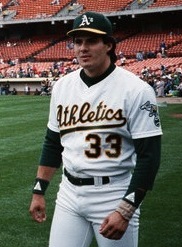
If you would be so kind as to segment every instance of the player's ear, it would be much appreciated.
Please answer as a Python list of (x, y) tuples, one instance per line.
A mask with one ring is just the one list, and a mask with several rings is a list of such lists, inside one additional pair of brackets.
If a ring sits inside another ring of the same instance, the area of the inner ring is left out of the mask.
[(114, 38), (106, 35), (107, 36), (103, 36), (103, 40), (104, 44), (107, 44), (108, 46), (108, 52), (107, 52), (110, 57), (112, 63), (115, 63), (117, 61), (117, 57), (115, 52), (116, 46), (116, 42)]
[(113, 46), (113, 44), (112, 43), (108, 43), (106, 44), (108, 48), (108, 52), (110, 52), (112, 50)]

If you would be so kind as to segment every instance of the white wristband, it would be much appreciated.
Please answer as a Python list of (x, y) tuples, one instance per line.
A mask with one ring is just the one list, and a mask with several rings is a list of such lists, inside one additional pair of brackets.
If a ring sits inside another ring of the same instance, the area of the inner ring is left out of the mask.
[(135, 207), (123, 200), (122, 201), (116, 210), (116, 211), (120, 213), (123, 217), (124, 218), (127, 220), (130, 220), (132, 217), (136, 209), (136, 207)]

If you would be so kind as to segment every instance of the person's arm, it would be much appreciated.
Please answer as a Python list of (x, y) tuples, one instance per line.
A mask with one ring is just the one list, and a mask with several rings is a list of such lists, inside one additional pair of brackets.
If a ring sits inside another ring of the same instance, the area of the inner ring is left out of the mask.
[(132, 177), (130, 184), (126, 193), (122, 201), (117, 210), (124, 217), (129, 220), (132, 216), (135, 210), (142, 202), (148, 190), (152, 190), (154, 183), (156, 175), (158, 171), (160, 165), (161, 151), (161, 135), (157, 136), (133, 140), (134, 142), (135, 149), (137, 156), (136, 165)]
[(57, 169), (58, 168), (43, 166), (39, 166), (38, 169), (36, 178), (34, 186), (33, 191), (32, 199), (29, 211), (33, 219), (39, 223), (41, 223), (46, 220), (46, 207), (44, 195), (47, 188), (51, 180)]
[(121, 238), (125, 232), (128, 226), (129, 222), (133, 215), (135, 211), (139, 206), (143, 200), (148, 190), (152, 190), (156, 175), (159, 168), (160, 163), (161, 149), (161, 136), (159, 136), (144, 138), (133, 140), (134, 142), (135, 149), (137, 156), (136, 164), (129, 187), (121, 202), (116, 211), (112, 213), (107, 217), (105, 219), (101, 225), (100, 230), (100, 234), (107, 238), (116, 240)]
[(62, 162), (62, 155), (63, 148), (60, 143), (60, 137), (59, 133), (51, 131), (52, 130), (48, 129), (47, 130), (40, 160), (40, 164), (38, 168), (36, 177), (33, 189), (33, 194), (31, 203), (29, 211), (31, 215), (34, 220), (40, 223), (46, 220), (45, 204), (45, 200), (44, 195), (49, 184), (49, 183), (57, 170), (60, 166)]

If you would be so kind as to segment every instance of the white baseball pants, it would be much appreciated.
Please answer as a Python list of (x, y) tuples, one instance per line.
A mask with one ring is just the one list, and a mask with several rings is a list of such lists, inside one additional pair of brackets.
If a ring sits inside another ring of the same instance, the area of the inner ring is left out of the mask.
[(138, 247), (139, 211), (137, 210), (130, 221), (130, 223), (123, 237), (119, 240), (112, 240), (105, 238), (98, 232), (103, 219), (116, 209), (127, 189), (130, 178), (130, 176), (111, 178), (111, 182), (108, 184), (96, 186), (97, 185), (77, 186), (71, 184), (63, 174), (62, 180), (57, 197), (55, 210), (50, 233), (49, 247), (89, 247), (92, 241), (94, 234), (99, 247)]

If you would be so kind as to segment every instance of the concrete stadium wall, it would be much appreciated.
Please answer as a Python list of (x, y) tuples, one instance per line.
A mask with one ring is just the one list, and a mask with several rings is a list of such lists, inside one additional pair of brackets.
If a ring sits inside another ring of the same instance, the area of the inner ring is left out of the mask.
[(41, 88), (41, 83), (42, 81), (48, 79), (46, 78), (6, 78), (4, 79), (0, 79), (0, 85), (3, 86), (5, 84), (9, 84), (10, 86), (10, 91), (12, 91), (14, 87), (17, 91), (19, 95), (20, 94), (24, 93), (25, 84), (26, 86), (27, 84), (30, 88), (30, 94), (33, 94), (37, 88), (40, 92)]

